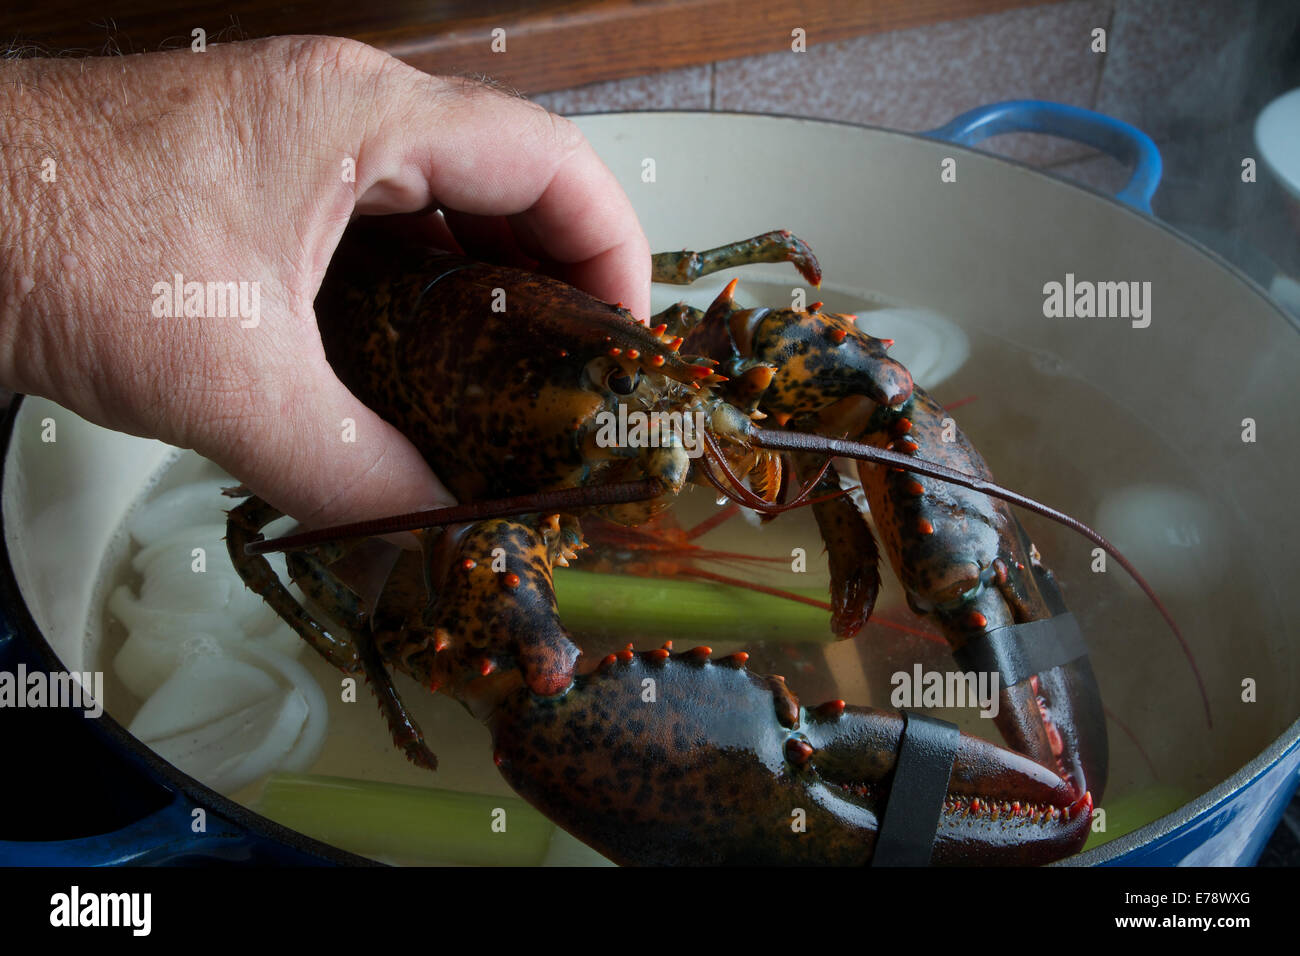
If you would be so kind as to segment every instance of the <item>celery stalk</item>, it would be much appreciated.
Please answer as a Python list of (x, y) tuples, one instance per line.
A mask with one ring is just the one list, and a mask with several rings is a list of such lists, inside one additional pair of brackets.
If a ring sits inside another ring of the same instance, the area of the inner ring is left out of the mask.
[(533, 866), (541, 864), (546, 857), (556, 826), (519, 798), (476, 794), (320, 775), (277, 773), (270, 775), (260, 796), (253, 804), (254, 810), (281, 824), (347, 851), (386, 861), (420, 864)]
[[(663, 579), (559, 569), (553, 578), (560, 615), (566, 626), (575, 632), (627, 634), (631, 637), (653, 636), (669, 639), (803, 642), (829, 642), (834, 639), (829, 627), (830, 615), (827, 610), (779, 597), (730, 586), (689, 579)], [(824, 602), (829, 598), (824, 588), (787, 589)]]

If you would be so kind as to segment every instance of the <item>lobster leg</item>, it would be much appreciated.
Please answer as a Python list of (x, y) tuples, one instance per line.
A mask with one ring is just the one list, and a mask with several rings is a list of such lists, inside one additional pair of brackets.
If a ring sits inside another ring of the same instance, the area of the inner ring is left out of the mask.
[(786, 230), (778, 230), (701, 252), (686, 251), (663, 253), (652, 256), (652, 281), (675, 284), (689, 284), (700, 278), (725, 269), (748, 264), (791, 262), (809, 282), (816, 286), (820, 284), (821, 270), (816, 258), (806, 243)]
[[(436, 770), (438, 765), (436, 756), (428, 746), (423, 733), (418, 724), (411, 715), (397, 690), (378, 650), (376, 636), (365, 630), (358, 630), (355, 638), (365, 675), (379, 703), (380, 710), (386, 721), (395, 744), (414, 764), (429, 770)], [(390, 640), (400, 635), (383, 635)]]
[[(854, 503), (845, 496), (826, 497), (839, 489), (836, 472), (828, 470), (814, 490), (814, 501), (811, 506), (827, 551), (833, 612), (832, 627), (836, 635), (842, 638), (854, 637), (871, 617), (880, 588), (879, 555), (876, 540)], [(815, 473), (820, 464), (815, 455), (794, 454), (795, 470), (801, 476)]]
[(319, 622), (305, 610), (281, 582), (264, 556), (248, 553), (248, 546), (262, 540), (261, 529), (284, 514), (254, 495), (229, 513), (227, 525), (227, 546), (233, 565), (247, 586), (263, 597), (284, 621), (331, 665), (347, 673), (358, 673), (362, 666), (358, 650), (349, 635), (336, 633)]
[(670, 306), (651, 318), (648, 324), (653, 327), (662, 324), (666, 327), (665, 331), (672, 336), (684, 336), (702, 321), (705, 315), (704, 311), (681, 302)]
[[(332, 616), (353, 633), (367, 623), (367, 612), (360, 598), (350, 589), (342, 585), (328, 567), (331, 555), (322, 556), (303, 551), (287, 553), (286, 562), (290, 576), (310, 601), (321, 607), (330, 607)], [(344, 550), (340, 547), (332, 550)]]
[(292, 553), (287, 560), (295, 582), (318, 606), (327, 607), (346, 629), (345, 635), (337, 634), (316, 620), (285, 588), (263, 556), (247, 554), (245, 546), (261, 538), (260, 530), (283, 514), (256, 496), (251, 498), (228, 514), (227, 544), (234, 566), (247, 586), (262, 595), (279, 615), (329, 663), (347, 674), (363, 673), (371, 685), (397, 746), (417, 765), (434, 770), (438, 762), (426, 744), (420, 728), (405, 707), (383, 663), (369, 629), (368, 613), (356, 595), (332, 574), (326, 564), (343, 556), (348, 547), (337, 543), (319, 547), (316, 554)]
[[(417, 765), (436, 770), (437, 761), (394, 686), (382, 661), (389, 658), (432, 691), (444, 686), (461, 700), (492, 699), (496, 683), (489, 675), (513, 679), (517, 668), (530, 692), (544, 695), (562, 692), (571, 684), (579, 652), (558, 619), (551, 579), (552, 563), (582, 546), (573, 522), (562, 522), (557, 515), (540, 524), (498, 519), (451, 527), (426, 550), (424, 565), (412, 576), (410, 564), (397, 566), (371, 615), (319, 556), (296, 551), (289, 557), (296, 579), (314, 602), (341, 618), (350, 631), (345, 640), (322, 625), (284, 588), (263, 556), (247, 554), (246, 547), (260, 538), (260, 529), (282, 514), (259, 499), (253, 498), (229, 514), (228, 545), (234, 565), (247, 585), (265, 596), (277, 613), (333, 665), (348, 673), (363, 672), (372, 686), (397, 746)], [(329, 545), (330, 556), (338, 557), (343, 549)]]

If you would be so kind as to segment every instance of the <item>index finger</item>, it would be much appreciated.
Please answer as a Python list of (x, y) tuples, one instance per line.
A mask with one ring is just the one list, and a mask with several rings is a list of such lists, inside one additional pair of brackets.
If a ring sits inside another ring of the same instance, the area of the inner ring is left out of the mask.
[(359, 212), (414, 212), (435, 205), (474, 215), (507, 217), (522, 245), (537, 257), (565, 266), (566, 276), (587, 292), (609, 302), (620, 301), (638, 317), (649, 316), (649, 247), (627, 194), (574, 124), (535, 105), (476, 83), (423, 76), (406, 97), (380, 98), (392, 106), (372, 119), (357, 162), (357, 207)]

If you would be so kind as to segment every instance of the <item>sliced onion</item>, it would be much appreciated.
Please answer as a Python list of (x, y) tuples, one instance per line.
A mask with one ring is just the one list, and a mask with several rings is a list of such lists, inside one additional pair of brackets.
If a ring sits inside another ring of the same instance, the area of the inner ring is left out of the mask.
[(129, 630), (148, 629), (163, 634), (182, 636), (198, 631), (214, 634), (219, 637), (240, 638), (242, 633), (235, 623), (225, 611), (202, 611), (189, 613), (146, 606), (132, 596), (128, 588), (120, 587), (111, 594), (108, 604), (109, 609)]
[(153, 695), (187, 658), (201, 656), (215, 656), (228, 653), (228, 649), (239, 642), (228, 637), (224, 640), (203, 632), (194, 632), (181, 636), (160, 633), (147, 629), (138, 629), (132, 632), (113, 661), (114, 671), (130, 692), (140, 699), (146, 699)]
[(230, 794), (276, 768), (298, 736), (306, 716), (307, 705), (299, 692), (291, 690), (274, 694), (219, 720), (192, 731), (151, 742), (150, 746), (165, 759), (219, 792)]
[(174, 533), (176, 529), (212, 524), (225, 525), (227, 511), (238, 504), (237, 500), (222, 496), (221, 489), (234, 483), (229, 479), (217, 479), (184, 485), (168, 491), (141, 506), (129, 520), (127, 526), (132, 537), (143, 545), (152, 544)]
[[(234, 482), (224, 479), (179, 486), (145, 505), (131, 519), (127, 528), (142, 546), (131, 563), (143, 577), (140, 596), (121, 586), (110, 595), (108, 608), (128, 629), (129, 637), (114, 659), (114, 669), (126, 687), (145, 701), (128, 729), (163, 757), (220, 792), (231, 793), (275, 769), (306, 771), (321, 753), (328, 723), (328, 704), (319, 685), (295, 658), (305, 644), (261, 597), (246, 586), (227, 555), (225, 513), (234, 503), (219, 492)], [(267, 556), (275, 573), (287, 581), (284, 555)], [(194, 570), (194, 548), (206, 549), (203, 571)], [(272, 523), (278, 534), (289, 529), (292, 518)], [(291, 583), (289, 593), (302, 601), (301, 591)]]
[[(215, 549), (220, 560), (211, 563), (221, 567), (230, 567), (224, 540), (227, 526), (223, 523), (192, 526), (177, 529), (157, 539), (141, 549), (133, 559), (132, 563), (135, 568), (143, 573), (146, 567), (153, 565), (163, 553), (173, 550), (183, 550), (187, 556), (193, 547), (203, 547), (211, 558)], [(187, 559), (184, 563), (188, 570), (192, 562)]]
[(146, 743), (185, 732), (220, 719), (278, 692), (280, 686), (266, 671), (249, 663), (224, 656), (197, 656), (186, 661), (142, 706), (127, 729)]
[[(243, 583), (229, 566), (224, 550), (213, 556), (211, 542), (196, 543), (203, 539), (191, 538), (157, 550), (147, 563), (136, 562), (143, 576), (140, 600), (142, 604), (161, 609), (204, 611), (226, 609), (244, 589)], [(199, 571), (196, 567), (193, 551), (201, 546), (207, 553)]]
[(222, 766), (219, 771), (225, 779), (219, 779), (218, 783), (226, 793), (238, 789), (278, 768), (293, 769), (287, 766), (286, 761), (310, 716), (311, 708), (300, 691), (292, 689), (283, 694), (280, 708), (260, 743), (231, 766)]
[[(315, 762), (323, 747), (328, 725), (328, 705), (321, 687), (302, 664), (291, 658), (265, 647), (250, 642), (240, 647), (240, 653), (275, 668), (292, 686), (293, 691), (301, 695), (308, 708), (306, 721), (299, 738), (291, 751), (280, 764), (280, 769), (292, 772), (304, 772)], [(301, 648), (302, 640), (296, 640), (297, 646)]]

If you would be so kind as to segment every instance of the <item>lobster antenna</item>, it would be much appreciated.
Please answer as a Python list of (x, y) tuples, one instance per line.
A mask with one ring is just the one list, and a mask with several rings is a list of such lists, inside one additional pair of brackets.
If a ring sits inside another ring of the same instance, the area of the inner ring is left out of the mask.
[(894, 467), (928, 477), (936, 478), (1009, 502), (1071, 529), (1095, 544), (1116, 560), (1142, 590), (1166, 621), (1180, 645), (1198, 684), (1208, 724), (1212, 724), (1207, 690), (1190, 648), (1171, 614), (1146, 580), (1120, 551), (1103, 536), (1079, 520), (1019, 493), (977, 476), (971, 475), (928, 460), (879, 448), (863, 443), (798, 432), (775, 431), (754, 426), (749, 439), (757, 446), (771, 450), (809, 452), (832, 455)]
[(663, 484), (659, 479), (648, 478), (584, 487), (559, 489), (374, 519), (292, 534), (268, 540), (257, 540), (246, 545), (245, 552), (251, 555), (303, 549), (345, 538), (364, 537), (435, 527), (464, 522), (510, 517), (540, 512), (568, 511), (647, 500), (663, 494)]

